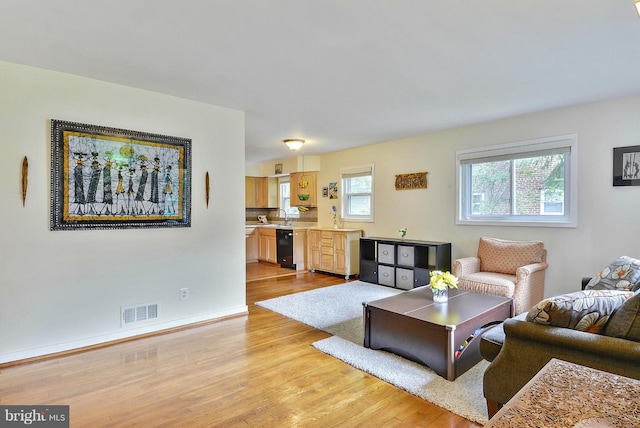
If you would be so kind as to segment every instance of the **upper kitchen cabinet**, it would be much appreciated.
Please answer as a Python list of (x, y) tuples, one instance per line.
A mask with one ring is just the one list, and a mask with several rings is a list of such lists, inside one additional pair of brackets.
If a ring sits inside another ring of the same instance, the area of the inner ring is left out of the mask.
[(308, 171), (306, 172), (294, 172), (290, 173), (290, 181), (291, 191), (290, 206), (317, 207), (317, 171)]
[(245, 176), (245, 204), (246, 208), (278, 208), (278, 188), (277, 179), (268, 177), (257, 177)]
[(264, 189), (264, 184), (265, 182), (263, 177), (255, 177), (245, 176), (245, 204), (246, 208), (260, 208), (264, 202), (266, 194), (266, 189)]

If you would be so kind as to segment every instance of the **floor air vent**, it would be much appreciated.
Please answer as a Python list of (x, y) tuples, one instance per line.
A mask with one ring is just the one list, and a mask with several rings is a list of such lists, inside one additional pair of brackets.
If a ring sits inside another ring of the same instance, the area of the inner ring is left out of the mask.
[(123, 326), (135, 323), (154, 319), (158, 318), (158, 303), (144, 305), (123, 307), (121, 309), (121, 326)]

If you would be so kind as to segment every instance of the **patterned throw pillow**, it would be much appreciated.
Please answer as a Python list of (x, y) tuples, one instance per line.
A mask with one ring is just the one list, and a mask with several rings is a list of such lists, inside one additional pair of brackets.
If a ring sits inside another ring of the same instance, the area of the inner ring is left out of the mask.
[(613, 290), (584, 290), (545, 299), (531, 309), (527, 315), (526, 320), (532, 322), (548, 325), (573, 329), (587, 332), (600, 334), (604, 333), (609, 317), (629, 299), (633, 292)]
[(640, 291), (636, 291), (631, 298), (630, 298), (611, 316), (605, 332), (606, 336), (618, 337), (640, 342)]
[(640, 260), (626, 256), (622, 256), (613, 261), (600, 272), (590, 280), (584, 289), (601, 289), (636, 291), (640, 288)]

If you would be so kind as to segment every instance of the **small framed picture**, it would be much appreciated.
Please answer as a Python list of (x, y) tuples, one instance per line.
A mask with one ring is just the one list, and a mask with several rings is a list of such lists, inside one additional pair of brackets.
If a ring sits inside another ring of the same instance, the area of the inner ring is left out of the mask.
[(630, 146), (626, 147), (618, 147), (613, 149), (613, 186), (640, 186), (640, 146)]
[(329, 185), (329, 198), (332, 199), (337, 199), (338, 197), (338, 191), (337, 182), (330, 182)]
[(282, 174), (282, 171), (283, 167), (282, 163), (278, 163), (276, 164), (275, 165), (275, 174)]
[(322, 190), (322, 197), (328, 197), (329, 191), (328, 192), (328, 187), (323, 187)]

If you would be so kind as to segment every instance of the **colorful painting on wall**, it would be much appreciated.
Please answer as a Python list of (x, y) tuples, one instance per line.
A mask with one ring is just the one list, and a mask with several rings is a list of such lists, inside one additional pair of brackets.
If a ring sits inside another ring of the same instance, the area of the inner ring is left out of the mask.
[(51, 230), (135, 228), (191, 227), (191, 139), (182, 138), (57, 120), (51, 120), (52, 161), (51, 170)]
[(338, 191), (337, 182), (330, 182), (329, 185), (328, 193), (329, 195), (329, 199), (337, 199), (338, 197)]

